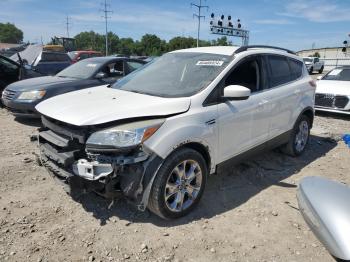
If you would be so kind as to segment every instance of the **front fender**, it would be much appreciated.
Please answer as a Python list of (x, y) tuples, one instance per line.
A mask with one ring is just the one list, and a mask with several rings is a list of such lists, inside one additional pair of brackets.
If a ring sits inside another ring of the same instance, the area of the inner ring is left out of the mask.
[(217, 151), (217, 128), (215, 120), (209, 124), (205, 121), (202, 121), (201, 117), (194, 119), (190, 117), (185, 117), (181, 119), (168, 119), (163, 125), (150, 139), (146, 141), (144, 145), (163, 159), (166, 159), (173, 151), (182, 146), (189, 143), (197, 143), (203, 145), (207, 150), (211, 160), (210, 172), (215, 171)]

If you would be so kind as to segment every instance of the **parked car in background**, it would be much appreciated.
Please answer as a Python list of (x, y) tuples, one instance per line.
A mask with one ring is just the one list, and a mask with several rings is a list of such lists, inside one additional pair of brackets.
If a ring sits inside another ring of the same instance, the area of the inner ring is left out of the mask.
[(300, 183), (298, 188), (297, 197), (299, 205), (299, 209), (304, 219), (314, 234), (326, 248), (330, 254), (341, 261), (350, 261), (350, 207), (349, 203), (350, 197), (350, 187), (341, 183), (329, 180), (322, 177), (305, 177)]
[(329, 72), (324, 76), (318, 77), (315, 99), (315, 109), (320, 111), (324, 111), (340, 113), (345, 114), (350, 114), (350, 66), (340, 66), (342, 67), (337, 67)]
[(42, 164), (73, 193), (80, 189), (88, 192), (92, 190), (103, 196), (112, 198), (122, 194), (132, 201), (142, 210), (149, 209), (160, 217), (169, 219), (184, 216), (198, 204), (204, 190), (208, 175), (262, 150), (282, 146), (284, 152), (292, 156), (298, 156), (303, 153), (308, 142), (314, 116), (314, 103), (315, 83), (309, 75), (302, 60), (291, 51), (274, 47), (246, 46), (240, 48), (229, 46), (225, 47), (205, 47), (174, 51), (152, 61), (139, 70), (116, 82), (112, 87), (102, 86), (74, 92), (52, 98), (42, 102), (35, 107), (42, 116), (43, 127), (39, 134), (39, 145)]
[(118, 79), (126, 75), (145, 64), (145, 61), (125, 58), (107, 57), (99, 57), (86, 59), (72, 65), (54, 76), (48, 76), (20, 81), (10, 85), (4, 90), (2, 97), (3, 104), (16, 116), (21, 116), (34, 117), (38, 116), (35, 107), (38, 103), (53, 96), (69, 92), (96, 86), (103, 85), (112, 84)]
[(309, 73), (311, 74), (315, 71), (319, 72), (317, 73), (322, 73), (324, 69), (324, 61), (322, 61), (317, 57), (304, 57), (303, 60)]
[(75, 63), (81, 60), (94, 57), (98, 57), (102, 56), (102, 53), (97, 51), (70, 51), (72, 52), (68, 52), (68, 54), (72, 61), (72, 63)]
[(6, 86), (17, 81), (24, 79), (42, 76), (41, 74), (30, 69), (30, 67), (16, 62), (4, 56), (0, 56), (0, 94), (4, 90)]
[(70, 58), (67, 53), (59, 52), (46, 51), (42, 51), (34, 61), (31, 66), (37, 71), (42, 74), (45, 75), (54, 75), (58, 73), (72, 64), (72, 62)]

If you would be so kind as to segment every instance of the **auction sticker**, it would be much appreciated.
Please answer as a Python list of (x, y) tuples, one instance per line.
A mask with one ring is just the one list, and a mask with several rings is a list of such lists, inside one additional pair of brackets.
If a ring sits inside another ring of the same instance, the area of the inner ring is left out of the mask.
[(208, 60), (210, 61), (199, 61), (195, 64), (198, 66), (222, 66), (224, 62), (223, 61), (215, 60), (217, 61), (213, 60)]

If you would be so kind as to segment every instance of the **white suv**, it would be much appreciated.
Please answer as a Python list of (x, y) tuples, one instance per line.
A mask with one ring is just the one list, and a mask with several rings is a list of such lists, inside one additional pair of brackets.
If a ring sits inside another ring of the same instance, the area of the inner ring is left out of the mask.
[(315, 84), (308, 74), (302, 59), (290, 51), (274, 47), (258, 46), (238, 47), (206, 47), (181, 50), (168, 53), (110, 86), (101, 86), (61, 95), (42, 102), (36, 108), (42, 115), (43, 127), (38, 135), (42, 163), (54, 176), (63, 182), (73, 195), (76, 190), (94, 191), (108, 198), (122, 194), (137, 204), (140, 210), (147, 208), (163, 218), (177, 218), (190, 212), (198, 203), (203, 193), (208, 175), (214, 173), (227, 164), (232, 164), (258, 151), (283, 145), (286, 153), (297, 156), (305, 150), (314, 116), (314, 102)]

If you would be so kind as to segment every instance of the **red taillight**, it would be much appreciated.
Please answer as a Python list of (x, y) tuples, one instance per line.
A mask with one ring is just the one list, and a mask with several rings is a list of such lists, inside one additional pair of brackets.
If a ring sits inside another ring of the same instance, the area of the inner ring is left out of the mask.
[(317, 85), (315, 80), (310, 80), (312, 81), (309, 81), (310, 86), (311, 86), (315, 88), (316, 88)]

